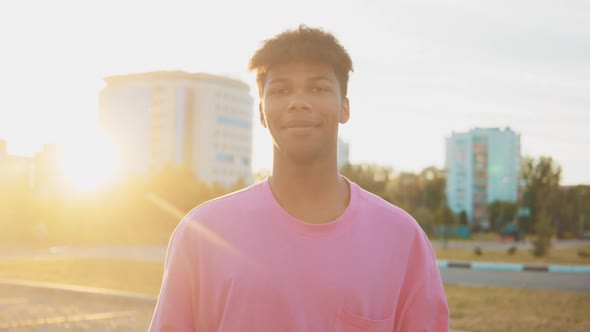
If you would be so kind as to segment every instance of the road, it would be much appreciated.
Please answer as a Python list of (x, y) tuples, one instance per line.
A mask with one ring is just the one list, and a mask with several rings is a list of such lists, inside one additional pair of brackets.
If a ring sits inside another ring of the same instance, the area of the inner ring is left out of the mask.
[[(533, 245), (529, 242), (520, 242), (516, 243), (512, 242), (483, 241), (472, 240), (474, 241), (448, 241), (447, 246), (449, 248), (473, 248), (478, 247), (489, 250), (506, 250), (512, 246), (516, 246), (520, 249), (531, 249)], [(553, 241), (552, 248), (573, 248), (585, 246), (590, 246), (590, 240), (559, 240), (557, 241)], [(435, 240), (431, 241), (433, 248), (443, 248), (443, 241)]]
[(143, 261), (163, 262), (166, 255), (167, 246), (163, 245), (159, 246), (115, 246), (77, 247), (73, 246), (69, 247), (54, 247), (46, 249), (30, 250), (8, 250), (0, 251), (0, 259), (40, 259), (63, 258), (86, 258), (109, 259), (125, 259)]
[[(523, 272), (497, 271), (486, 271), (456, 268), (442, 268), (441, 272), (444, 283), (455, 284), (482, 285), (566, 290), (584, 292), (590, 292), (590, 274), (586, 273)], [(103, 258), (126, 259), (146, 261), (161, 262), (165, 259), (166, 251), (166, 246), (131, 247), (55, 247), (47, 250), (29, 251), (0, 251), (0, 259), (12, 259), (29, 258), (42, 259), (65, 258)], [(488, 250), (504, 250), (512, 244), (494, 242), (458, 241), (449, 241), (449, 247), (468, 248), (479, 246)], [(588, 241), (556, 241), (553, 247), (560, 248), (575, 247), (589, 245)], [(434, 241), (433, 247), (442, 246), (442, 242)], [(522, 243), (518, 245), (525, 248), (531, 244)]]
[(440, 269), (443, 282), (449, 284), (475, 285), (482, 286), (496, 286), (521, 288), (544, 289), (562, 290), (580, 292), (590, 292), (590, 274), (586, 273), (562, 273), (532, 272), (526, 271), (522, 272), (506, 271), (492, 271), (476, 270), (455, 268)]
[(114, 296), (97, 295), (78, 291), (68, 291), (39, 287), (31, 287), (0, 283), (0, 331), (22, 332), (27, 331), (60, 331), (64, 330), (98, 332), (98, 331), (111, 332), (128, 331), (133, 332), (147, 331), (155, 303), (154, 301), (136, 300)]
[[(99, 258), (128, 259), (146, 261), (163, 261), (165, 257), (167, 245), (160, 245), (158, 246), (120, 246), (72, 247), (54, 247), (46, 249), (30, 250), (22, 250), (6, 248), (0, 248), (0, 259), (37, 258), (37, 259), (61, 257), (65, 258), (72, 257), (82, 258), (86, 257), (91, 258)], [(449, 241), (446, 245), (450, 248), (473, 248), (477, 246), (486, 250), (506, 250), (515, 244), (511, 243), (504, 243), (493, 241)], [(552, 244), (553, 248), (572, 248), (584, 246), (590, 246), (590, 240), (569, 240), (565, 241), (556, 241)], [(531, 248), (531, 243), (517, 243), (518, 249), (526, 249)], [(433, 248), (441, 248), (443, 245), (442, 241), (432, 241)]]
[[(26, 286), (0, 282), (0, 331), (23, 332), (35, 331), (44, 332), (70, 330), (68, 331), (109, 332), (139, 332), (147, 331), (152, 317), (156, 299), (131, 299), (110, 294), (92, 294), (83, 289), (79, 290), (72, 289), (65, 290), (45, 285), (30, 285)], [(452, 329), (451, 332), (467, 332)], [(75, 285), (71, 288), (80, 288)]]

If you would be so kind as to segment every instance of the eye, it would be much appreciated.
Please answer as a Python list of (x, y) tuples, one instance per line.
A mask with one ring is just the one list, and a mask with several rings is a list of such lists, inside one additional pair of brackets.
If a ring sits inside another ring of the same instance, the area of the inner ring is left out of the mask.
[(288, 93), (288, 90), (283, 88), (279, 89), (276, 89), (271, 91), (271, 95), (283, 95)]
[(317, 93), (321, 93), (329, 91), (328, 90), (328, 89), (324, 87), (319, 86), (317, 87), (312, 88), (312, 91)]

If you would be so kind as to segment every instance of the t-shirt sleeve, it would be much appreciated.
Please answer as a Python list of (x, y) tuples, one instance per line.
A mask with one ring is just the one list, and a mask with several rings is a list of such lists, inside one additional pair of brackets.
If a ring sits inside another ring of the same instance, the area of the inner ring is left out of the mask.
[(449, 311), (440, 273), (436, 263), (436, 258), (430, 242), (424, 233), (420, 230), (418, 235), (414, 242), (408, 261), (407, 273), (402, 288), (396, 316), (395, 331), (442, 331), (449, 331)]
[(193, 313), (196, 312), (197, 304), (193, 302), (193, 290), (196, 284), (194, 268), (196, 267), (196, 263), (191, 257), (190, 224), (184, 220), (173, 233), (168, 247), (162, 284), (154, 314), (149, 331), (154, 332), (191, 331), (195, 330), (195, 321)]

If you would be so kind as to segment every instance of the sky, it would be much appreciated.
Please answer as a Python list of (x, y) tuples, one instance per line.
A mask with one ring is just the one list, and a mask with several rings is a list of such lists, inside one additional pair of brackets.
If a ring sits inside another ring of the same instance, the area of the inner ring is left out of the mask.
[(32, 155), (46, 143), (60, 142), (80, 147), (84, 144), (100, 145), (104, 137), (98, 127), (98, 94), (106, 76), (157, 70), (178, 70), (217, 74), (239, 79), (250, 85), (255, 104), (253, 111), (253, 170), (272, 167), (272, 145), (268, 132), (259, 125), (256, 115), (258, 99), (254, 74), (247, 71), (247, 63), (262, 41), (301, 24), (323, 28), (335, 34), (351, 55), (355, 69), (348, 84), (352, 119), (340, 128), (340, 137), (350, 144), (350, 162), (355, 163), (373, 163), (390, 166), (395, 170), (417, 172), (428, 166), (444, 167), (444, 141), (453, 131), (460, 132), (476, 127), (508, 127), (521, 134), (522, 155), (553, 157), (563, 167), (562, 184), (590, 184), (590, 11), (590, 2), (529, 0), (513, 1), (434, 0), (400, 1), (299, 1), (287, 3), (261, 0), (239, 1), (32, 1), (0, 2), (0, 138), (7, 141), (9, 154)]

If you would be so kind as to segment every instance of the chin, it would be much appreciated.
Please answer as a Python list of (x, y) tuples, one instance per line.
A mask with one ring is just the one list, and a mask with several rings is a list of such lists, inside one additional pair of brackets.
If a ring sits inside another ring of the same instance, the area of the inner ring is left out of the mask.
[(282, 156), (286, 159), (293, 162), (298, 163), (310, 163), (323, 158), (327, 156), (322, 153), (320, 149), (316, 148), (308, 147), (299, 147), (295, 148), (291, 147), (293, 148), (286, 149), (282, 152)]

